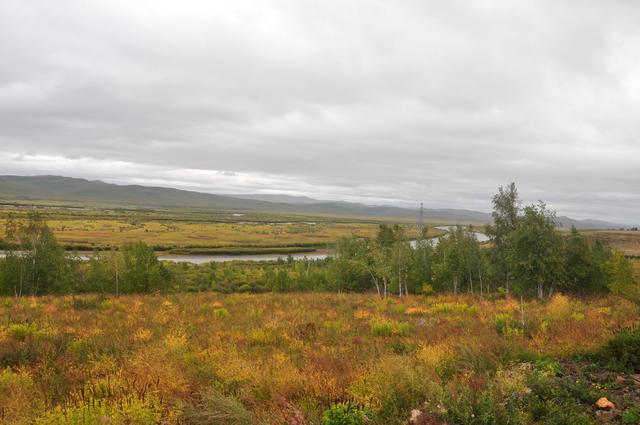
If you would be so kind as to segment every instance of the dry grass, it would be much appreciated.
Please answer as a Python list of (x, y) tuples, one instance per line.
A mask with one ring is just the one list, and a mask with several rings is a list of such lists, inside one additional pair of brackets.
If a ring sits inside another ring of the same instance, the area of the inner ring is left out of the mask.
[[(288, 246), (304, 244), (323, 244), (332, 243), (340, 236), (374, 236), (377, 231), (377, 225), (364, 223), (286, 223), (282, 224), (268, 223), (201, 223), (149, 221), (138, 223), (106, 219), (78, 219), (74, 220), (49, 220), (48, 223), (60, 244), (70, 246), (94, 246), (101, 247), (118, 246), (124, 243), (142, 241), (153, 246), (174, 247), (218, 247), (241, 246)], [(4, 229), (4, 220), (0, 220), (0, 228)], [(3, 236), (3, 229), (0, 234), (0, 238)]]
[(622, 231), (603, 230), (601, 231), (595, 231), (585, 232), (592, 240), (600, 240), (608, 243), (611, 247), (622, 251), (627, 255), (640, 257), (640, 231), (632, 231), (628, 230)]
[(402, 381), (436, 382), (447, 368), (477, 367), (473, 352), (497, 362), (523, 351), (538, 355), (563, 356), (591, 350), (605, 342), (613, 332), (638, 320), (636, 307), (614, 297), (579, 301), (558, 295), (549, 303), (528, 302), (524, 306), (525, 333), (520, 325), (520, 304), (513, 300), (490, 301), (446, 296), (380, 300), (370, 295), (322, 294), (192, 294), (131, 296), (94, 303), (81, 309), (71, 296), (28, 299), (0, 299), (0, 367), (10, 367), (6, 380), (14, 391), (3, 402), (13, 410), (3, 413), (17, 423), (28, 423), (41, 414), (42, 405), (49, 413), (41, 424), (86, 405), (87, 415), (95, 403), (104, 407), (103, 416), (114, 417), (111, 408), (121, 403), (149, 416), (151, 422), (162, 416), (164, 423), (176, 423), (185, 402), (192, 402), (209, 388), (243, 403), (239, 405), (227, 398), (215, 402), (236, 409), (248, 408), (257, 423), (281, 423), (294, 412), (316, 421), (322, 410), (335, 400), (350, 399), (369, 403), (376, 408), (384, 408), (388, 396), (396, 391), (393, 375)]

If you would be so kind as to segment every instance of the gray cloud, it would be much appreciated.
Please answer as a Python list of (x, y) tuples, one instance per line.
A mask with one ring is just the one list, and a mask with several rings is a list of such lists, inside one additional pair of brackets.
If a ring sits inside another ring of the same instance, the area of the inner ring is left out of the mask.
[(219, 193), (283, 191), (326, 198), (427, 205), (489, 209), (489, 198), (499, 184), (517, 181), (526, 200), (544, 199), (563, 214), (640, 222), (640, 56), (640, 4), (634, 1), (402, 1), (157, 1), (6, 1), (0, 3), (0, 165), (7, 172), (31, 174), (52, 173), (126, 182), (161, 184)]

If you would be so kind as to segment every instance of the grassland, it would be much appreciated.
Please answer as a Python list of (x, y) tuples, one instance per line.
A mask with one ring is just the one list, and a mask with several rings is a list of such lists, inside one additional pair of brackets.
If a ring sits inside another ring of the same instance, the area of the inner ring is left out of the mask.
[[(44, 216), (60, 244), (69, 249), (85, 250), (97, 248), (119, 247), (122, 243), (143, 241), (161, 251), (171, 251), (182, 254), (201, 253), (237, 254), (302, 252), (330, 246), (339, 237), (347, 236), (374, 237), (377, 231), (379, 221), (326, 217), (222, 212), (218, 211), (161, 209), (124, 209), (92, 208), (77, 206), (39, 205), (38, 208)], [(9, 212), (21, 218), (31, 206), (17, 204), (4, 207), (0, 222), (0, 240), (4, 235), (4, 228)], [(409, 232), (415, 232), (415, 226), (408, 225)], [(431, 229), (433, 236), (443, 232)]]
[[(517, 414), (510, 423), (590, 423), (595, 417), (590, 403), (605, 395), (621, 409), (632, 409), (633, 398), (625, 397), (619, 374), (598, 373), (575, 357), (598, 349), (617, 331), (638, 323), (638, 310), (633, 304), (611, 297), (577, 300), (558, 295), (544, 303), (443, 296), (380, 300), (370, 295), (340, 294), (298, 294), (226, 295), (203, 293), (194, 294), (130, 296), (104, 300), (93, 297), (49, 297), (0, 300), (0, 416), (8, 424), (114, 423), (121, 424), (319, 424), (321, 414), (330, 404), (346, 400), (375, 412), (374, 424), (405, 424), (411, 409), (422, 408), (434, 423), (498, 423), (476, 420), (478, 414)], [(569, 415), (568, 422), (547, 422), (544, 415)], [(556, 384), (560, 390), (552, 395), (539, 395)], [(514, 400), (520, 410), (502, 412)]]
[(596, 231), (589, 231), (584, 233), (593, 240), (599, 240), (608, 243), (613, 248), (623, 251), (626, 255), (640, 258), (640, 231), (636, 230), (600, 230)]

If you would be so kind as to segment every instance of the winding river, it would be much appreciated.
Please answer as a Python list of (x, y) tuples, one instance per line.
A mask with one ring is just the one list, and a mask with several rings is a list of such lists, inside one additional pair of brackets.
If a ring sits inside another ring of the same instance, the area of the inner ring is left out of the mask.
[[(210, 262), (250, 261), (275, 261), (279, 258), (286, 259), (288, 255), (276, 254), (251, 254), (229, 255), (177, 255), (158, 253), (158, 258), (163, 261), (180, 262), (187, 262), (197, 264), (202, 264)], [(314, 260), (323, 259), (329, 257), (332, 253), (324, 251), (323, 252), (290, 254), (293, 260), (301, 260), (305, 259)], [(481, 243), (490, 240), (486, 234), (479, 232), (474, 232), (477, 240)], [(447, 225), (449, 226), (434, 226), (435, 229), (448, 231), (456, 226)], [(83, 260), (88, 260), (92, 254), (77, 254), (77, 257)], [(441, 236), (436, 236), (431, 239), (435, 246)], [(0, 250), (0, 258), (4, 257), (5, 253)], [(411, 244), (414, 248), (417, 242), (413, 240)]]

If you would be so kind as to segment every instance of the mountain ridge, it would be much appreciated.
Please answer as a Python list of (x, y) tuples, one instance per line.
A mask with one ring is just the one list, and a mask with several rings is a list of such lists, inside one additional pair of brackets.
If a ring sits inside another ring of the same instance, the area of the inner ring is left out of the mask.
[[(3, 175), (0, 179), (0, 197), (9, 200), (37, 200), (89, 202), (108, 204), (122, 204), (152, 207), (186, 207), (236, 211), (255, 211), (289, 213), (322, 214), (389, 218), (416, 219), (420, 210), (387, 205), (367, 205), (359, 203), (340, 201), (317, 200), (309, 197), (273, 194), (224, 195), (156, 186), (130, 185), (120, 185), (96, 180), (50, 175), (25, 176)], [(490, 213), (464, 209), (424, 208), (424, 219), (428, 222), (470, 223), (488, 223), (492, 221)], [(575, 226), (582, 229), (597, 228), (617, 228), (626, 226), (601, 220), (577, 220), (561, 215), (558, 219), (563, 227)]]

